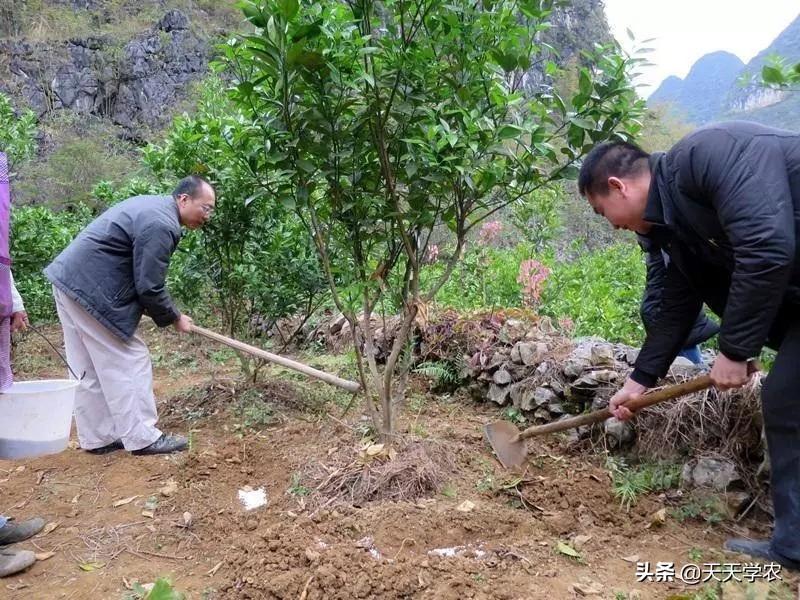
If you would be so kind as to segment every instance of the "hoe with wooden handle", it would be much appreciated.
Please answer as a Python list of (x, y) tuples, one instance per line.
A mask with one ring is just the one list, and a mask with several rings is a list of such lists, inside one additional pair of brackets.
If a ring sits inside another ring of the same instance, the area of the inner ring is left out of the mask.
[(361, 389), (360, 384), (319, 370), (304, 364), (263, 350), (193, 324), (190, 328), (193, 332), (231, 347), (240, 351), (299, 372), (311, 377), (343, 389), (352, 393), (358, 393)]
[[(517, 427), (507, 421), (500, 421), (488, 424), (484, 428), (485, 435), (501, 464), (507, 468), (521, 468), (527, 457), (526, 439), (539, 435), (566, 430), (603, 421), (612, 416), (608, 408), (596, 411), (540, 426), (532, 426), (520, 432)], [(652, 405), (706, 389), (712, 385), (710, 376), (703, 375), (675, 385), (644, 394), (634, 401), (630, 401), (624, 405), (633, 412)]]

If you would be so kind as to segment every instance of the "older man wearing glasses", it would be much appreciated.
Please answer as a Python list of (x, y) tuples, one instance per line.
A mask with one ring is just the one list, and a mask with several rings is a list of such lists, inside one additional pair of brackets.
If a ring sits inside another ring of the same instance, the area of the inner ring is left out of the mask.
[(173, 326), (181, 333), (191, 332), (192, 320), (177, 309), (165, 287), (168, 265), (181, 237), (181, 226), (194, 229), (204, 226), (215, 208), (215, 192), (211, 185), (200, 176), (189, 176), (180, 181), (171, 196), (137, 196), (112, 206), (88, 225), (44, 271), (52, 285), (58, 314), (62, 325), (67, 359), (72, 371), (82, 378), (76, 397), (75, 418), (81, 448), (93, 454), (102, 454), (123, 448), (136, 455), (162, 454), (184, 450), (188, 445), (185, 436), (163, 434), (156, 426), (157, 413), (152, 384), (152, 367), (147, 346), (135, 333), (142, 315), (147, 313), (159, 327)]

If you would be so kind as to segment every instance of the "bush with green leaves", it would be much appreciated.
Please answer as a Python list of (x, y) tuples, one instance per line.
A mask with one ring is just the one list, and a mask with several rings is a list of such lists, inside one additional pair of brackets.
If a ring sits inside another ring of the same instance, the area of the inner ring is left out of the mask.
[(188, 307), (205, 312), (214, 312), (221, 316), (226, 330), (230, 335), (241, 337), (251, 336), (269, 329), (279, 318), (300, 313), (310, 315), (324, 298), (322, 291), (326, 289), (312, 244), (302, 223), (292, 211), (266, 197), (253, 199), (252, 157), (263, 150), (242, 128), (243, 118), (241, 112), (229, 102), (220, 85), (212, 80), (208, 82), (194, 114), (176, 118), (163, 143), (149, 145), (144, 151), (144, 160), (160, 181), (174, 181), (190, 173), (201, 174), (211, 181), (217, 192), (216, 210), (204, 229), (188, 233), (179, 247), (170, 272), (170, 288)]
[(51, 321), (57, 318), (50, 283), (41, 272), (72, 240), (93, 218), (92, 212), (87, 206), (79, 205), (70, 210), (56, 212), (44, 206), (31, 206), (15, 207), (11, 213), (10, 236), (10, 252), (13, 260), (12, 269), (16, 285), (23, 299), (27, 311), (32, 321)]
[(33, 156), (36, 150), (35, 136), (36, 132), (36, 115), (30, 110), (25, 110), (17, 114), (7, 96), (0, 92), (0, 152), (5, 152), (8, 156), (12, 168), (17, 167), (19, 163)]
[(540, 306), (540, 313), (557, 318), (567, 317), (573, 321), (575, 333), (579, 335), (597, 335), (609, 340), (638, 345), (642, 341), (644, 332), (640, 316), (640, 306), (646, 275), (643, 254), (635, 242), (619, 244), (583, 255), (572, 261), (553, 264), (551, 272), (545, 284)]

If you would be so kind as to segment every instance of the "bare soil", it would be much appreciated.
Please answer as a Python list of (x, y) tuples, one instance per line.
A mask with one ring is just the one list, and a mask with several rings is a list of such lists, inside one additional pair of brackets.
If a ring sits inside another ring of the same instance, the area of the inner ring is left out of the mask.
[[(335, 472), (345, 458), (359, 453), (367, 426), (356, 405), (342, 415), (347, 398), (326, 395), (326, 388), (304, 385), (276, 371), (265, 372), (267, 383), (252, 388), (240, 381), (236, 359), (206, 342), (144, 327), (153, 355), (163, 429), (191, 436), (190, 451), (173, 456), (135, 457), (123, 451), (95, 457), (79, 450), (75, 441), (61, 454), (16, 462), (0, 461), (0, 512), (20, 519), (40, 515), (56, 528), (19, 545), (43, 553), (55, 553), (20, 575), (0, 580), (0, 599), (124, 599), (134, 584), (169, 577), (175, 589), (194, 599), (479, 598), (515, 599), (608, 598), (691, 598), (702, 589), (677, 582), (637, 583), (635, 561), (684, 563), (743, 562), (718, 550), (729, 533), (764, 535), (764, 524), (727, 521), (713, 526), (701, 520), (667, 518), (662, 525), (654, 516), (671, 501), (662, 495), (643, 496), (627, 513), (616, 499), (601, 455), (569, 451), (558, 436), (532, 443), (530, 466), (520, 478), (498, 466), (482, 437), (482, 424), (500, 416), (498, 411), (460, 396), (438, 397), (425, 393), (422, 381), (404, 413), (404, 439), (428, 440), (452, 457), (439, 491), (401, 501), (350, 502), (321, 494), (320, 474)], [(18, 380), (61, 376), (63, 369), (39, 337), (28, 335), (14, 348)], [(247, 512), (237, 496), (244, 487), (265, 488), (269, 503)], [(722, 587), (723, 598), (766, 598), (767, 586)], [(798, 581), (783, 572), (785, 583), (771, 586), (773, 597), (797, 597)], [(578, 558), (558, 552), (559, 541), (577, 550)], [(47, 328), (47, 336), (60, 345), (58, 327)], [(145, 506), (152, 496), (158, 500), (156, 508)]]

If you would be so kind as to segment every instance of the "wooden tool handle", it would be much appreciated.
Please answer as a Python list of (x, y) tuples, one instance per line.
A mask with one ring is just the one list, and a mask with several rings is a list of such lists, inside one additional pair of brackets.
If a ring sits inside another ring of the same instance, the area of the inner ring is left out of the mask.
[[(624, 405), (634, 412), (661, 402), (689, 394), (704, 390), (712, 385), (710, 375), (703, 375), (684, 382), (644, 394), (634, 401), (630, 401)], [(518, 439), (522, 440), (538, 435), (566, 430), (603, 421), (613, 416), (607, 407), (596, 411), (540, 426), (529, 427), (520, 433)]]
[(196, 325), (192, 324), (190, 328), (193, 332), (231, 347), (240, 351), (299, 372), (343, 389), (352, 393), (358, 393), (361, 389), (360, 384), (339, 377), (319, 370), (304, 364), (263, 350)]

